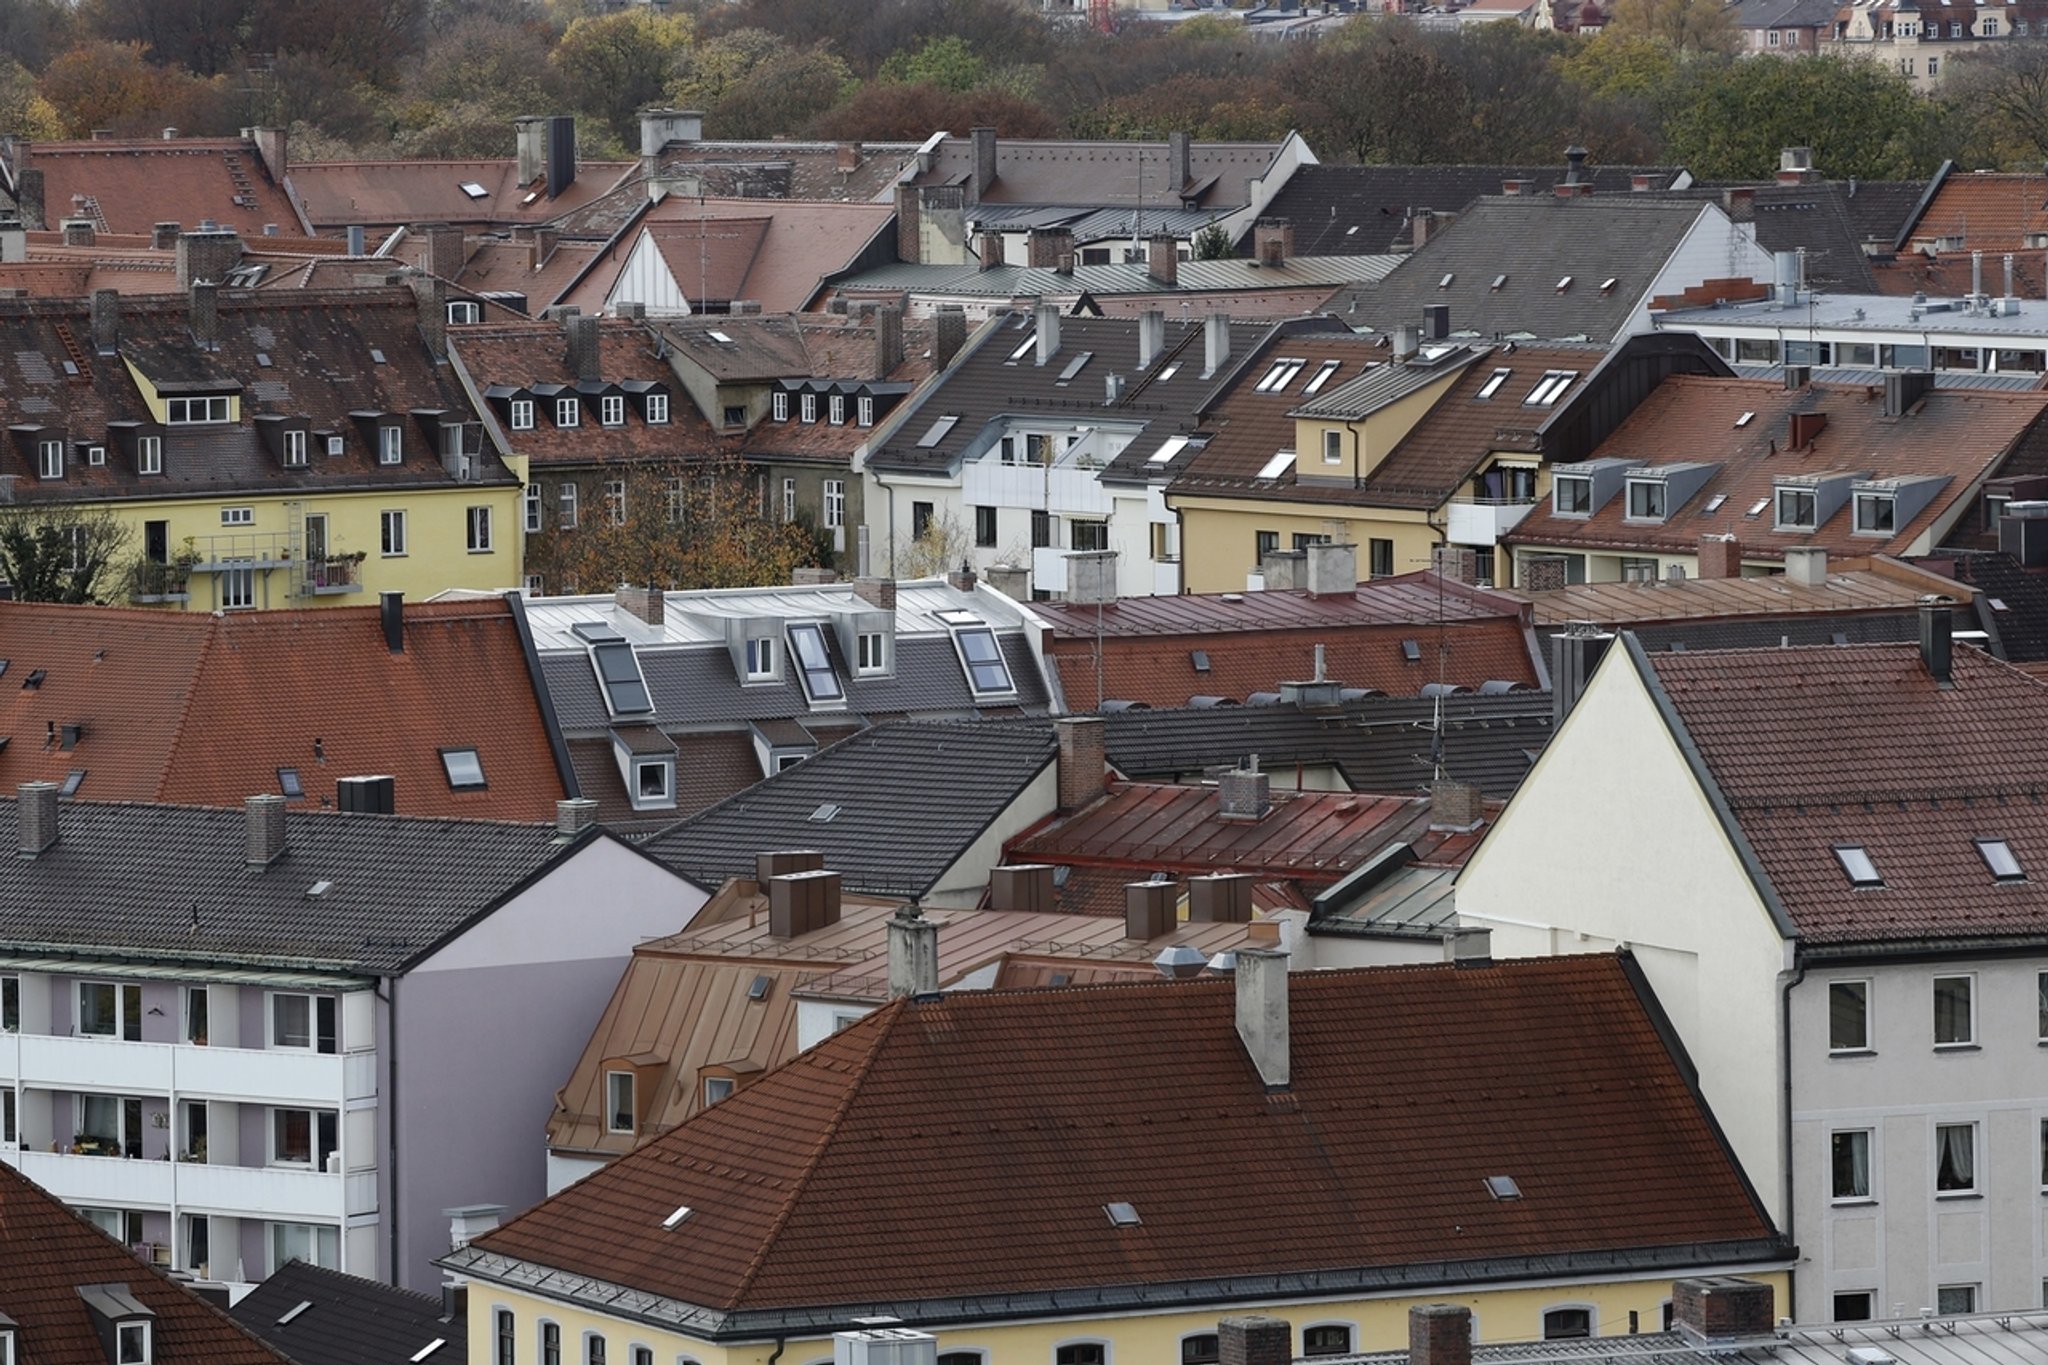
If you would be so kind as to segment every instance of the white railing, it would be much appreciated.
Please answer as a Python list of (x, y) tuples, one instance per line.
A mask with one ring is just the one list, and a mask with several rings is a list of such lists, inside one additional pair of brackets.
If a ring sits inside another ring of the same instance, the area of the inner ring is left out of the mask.
[[(15, 1080), (29, 1087), (128, 1094), (178, 1094), (183, 1097), (334, 1107), (342, 1100), (344, 1057), (296, 1050), (219, 1047), (133, 1042), (101, 1036), (9, 1035), (0, 1049), (0, 1081)], [(362, 1098), (375, 1096), (375, 1051), (349, 1054), (349, 1066), (369, 1077)]]
[(338, 1221), (343, 1215), (346, 1176), (308, 1169), (179, 1163), (175, 1167), (175, 1197), (181, 1210), (202, 1211), (227, 1215), (252, 1215), (279, 1221)]
[(377, 1211), (377, 1172), (373, 1169), (343, 1174), (293, 1168), (204, 1164), (0, 1149), (0, 1161), (5, 1161), (67, 1203), (83, 1206), (168, 1209), (285, 1221), (338, 1221), (346, 1214), (369, 1214)]

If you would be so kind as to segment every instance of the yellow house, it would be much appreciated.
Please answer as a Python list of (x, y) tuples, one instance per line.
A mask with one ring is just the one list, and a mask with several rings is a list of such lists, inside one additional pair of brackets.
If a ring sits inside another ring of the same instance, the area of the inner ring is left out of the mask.
[[(470, 1357), (513, 1365), (601, 1358), (633, 1365), (816, 1365), (831, 1358), (833, 1332), (884, 1321), (934, 1333), (942, 1365), (1105, 1365), (1212, 1360), (1219, 1316), (1264, 1311), (1292, 1320), (1304, 1355), (1398, 1346), (1411, 1305), (1450, 1302), (1469, 1308), (1485, 1341), (1658, 1330), (1678, 1278), (1740, 1273), (1785, 1289), (1791, 1254), (1661, 1036), (1655, 1004), (1627, 954), (1494, 963), (1470, 943), (1456, 964), (1290, 974), (1280, 952), (1243, 950), (1234, 976), (1025, 992), (926, 992), (916, 964), (935, 960), (935, 929), (908, 912), (890, 926), (910, 993), (441, 1261), (467, 1283)], [(619, 1071), (618, 1121), (634, 1123), (636, 1086), (668, 1082)]]
[(94, 597), (203, 610), (327, 605), (386, 590), (424, 597), (449, 588), (503, 589), (521, 583), (520, 472), (496, 451), (445, 358), (445, 305), (437, 288), (394, 285), (362, 290), (228, 293), (201, 283), (186, 297), (35, 299), (0, 305), (0, 413), (11, 439), (0, 459), (0, 508), (12, 503), (17, 522), (50, 528), (73, 552), (40, 590), (61, 593), (67, 572)]

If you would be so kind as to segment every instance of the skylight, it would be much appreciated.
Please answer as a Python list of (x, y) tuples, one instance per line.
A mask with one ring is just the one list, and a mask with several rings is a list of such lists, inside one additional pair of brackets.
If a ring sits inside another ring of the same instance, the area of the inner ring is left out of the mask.
[(1556, 292), (1560, 294), (1567, 292), (1573, 281), (1573, 276), (1569, 275), (1562, 276), (1556, 286)]
[(1553, 405), (1579, 376), (1577, 371), (1552, 370), (1545, 373), (1523, 401), (1524, 405), (1549, 407)]
[(1508, 280), (1509, 276), (1504, 273), (1494, 277), (1490, 287), (1490, 292), (1498, 292), (1503, 289)]
[(731, 336), (721, 330), (709, 329), (706, 334), (710, 340), (722, 345), (732, 345), (736, 344)]
[(1409, 662), (1419, 662), (1421, 657), (1420, 644), (1414, 639), (1406, 639), (1401, 642), (1401, 649), (1404, 659)]
[(460, 191), (471, 199), (476, 200), (488, 197), (489, 191), (480, 183), (473, 181), (464, 181), (459, 184)]
[(1989, 605), (1993, 611), (2001, 613), (2006, 612), (2009, 608), (2003, 599), (1995, 597), (1987, 598)]
[(1609, 292), (1615, 287), (1618, 282), (1618, 277), (1609, 277), (1602, 282), (1600, 286), (1600, 292), (1604, 294)]
[(663, 1220), (662, 1226), (666, 1229), (672, 1229), (689, 1217), (693, 1211), (690, 1205), (681, 1205)]
[(276, 1320), (276, 1325), (280, 1326), (287, 1325), (313, 1306), (311, 1302), (301, 1300)]
[(1304, 394), (1315, 394), (1322, 389), (1341, 366), (1341, 362), (1337, 360), (1326, 360), (1302, 390)]
[(1738, 429), (1745, 427), (1755, 418), (1755, 411), (1745, 411), (1734, 421), (1734, 427)]
[(766, 998), (772, 987), (772, 977), (763, 974), (755, 976), (750, 984), (747, 994), (749, 999), (757, 1001)]
[(1719, 510), (1727, 502), (1727, 493), (1716, 493), (1709, 500), (1703, 510), (1703, 514), (1711, 514)]
[(1162, 384), (1173, 378), (1181, 367), (1179, 363), (1175, 363), (1168, 366), (1160, 372), (1155, 381)]
[(1504, 1175), (1492, 1175), (1485, 1178), (1485, 1184), (1489, 1193), (1497, 1200), (1514, 1200), (1523, 1197), (1518, 1184), (1512, 1176)]
[(445, 1338), (436, 1337), (409, 1358), (411, 1365), (417, 1365), (427, 1359), (445, 1345)]
[(1147, 460), (1148, 464), (1156, 465), (1168, 463), (1184, 450), (1190, 442), (1187, 437), (1172, 437), (1165, 441)]
[(1861, 888), (1883, 887), (1884, 883), (1864, 845), (1850, 846), (1836, 846), (1833, 851), (1839, 863), (1853, 886)]
[(1454, 272), (1447, 272), (1441, 278), (1438, 285), (1439, 290), (1449, 288), (1455, 277)]
[(1211, 671), (1211, 664), (1209, 656), (1206, 650), (1197, 649), (1190, 652), (1190, 659), (1195, 672), (1207, 673)]
[(1298, 358), (1282, 358), (1273, 362), (1268, 370), (1255, 387), (1255, 392), (1270, 393), (1282, 391), (1305, 367), (1306, 361)]
[(87, 775), (87, 770), (82, 770), (69, 771), (60, 786), (60, 795), (66, 797), (74, 796)]
[(369, 351), (370, 356), (374, 364), (383, 365), (388, 363), (385, 355), (380, 348), (372, 347)]
[(572, 632), (587, 643), (597, 677), (611, 716), (652, 714), (654, 705), (631, 645), (606, 624), (593, 622), (581, 622), (572, 627)]
[(1758, 500), (1749, 507), (1744, 514), (1745, 518), (1754, 518), (1760, 515), (1769, 505), (1770, 499), (1766, 497)]
[(276, 770), (281, 794), (288, 799), (301, 799), (305, 795), (299, 772), (296, 768), (282, 767)]
[(832, 666), (821, 627), (813, 622), (792, 624), (788, 631), (792, 652), (796, 659), (805, 691), (813, 702), (840, 701), (844, 699), (844, 689)]
[(1015, 691), (1014, 683), (993, 631), (984, 624), (956, 629), (954, 636), (972, 692), (978, 697), (1008, 694)]
[(1055, 383), (1064, 384), (1069, 382), (1078, 375), (1081, 371), (1092, 359), (1092, 351), (1082, 351), (1063, 369)]
[(1511, 368), (1496, 368), (1476, 394), (1476, 398), (1482, 400), (1491, 399), (1510, 376), (1512, 372)]
[(932, 426), (917, 443), (919, 448), (932, 448), (940, 443), (959, 421), (958, 415), (948, 414), (937, 419)]
[(1120, 1227), (1138, 1226), (1141, 1222), (1140, 1217), (1132, 1202), (1116, 1201), (1104, 1205), (1104, 1210), (1112, 1226)]
[(2021, 882), (2026, 880), (2026, 875), (2007, 841), (2002, 839), (1978, 839), (1976, 843), (1977, 850), (1995, 879), (2000, 882)]
[(815, 808), (808, 818), (809, 822), (824, 823), (830, 822), (841, 813), (842, 807), (836, 804), (824, 803)]
[(1274, 454), (1259, 471), (1256, 477), (1260, 479), (1277, 479), (1293, 465), (1297, 453), (1291, 450), (1282, 450)]
[(1014, 363), (1019, 361), (1034, 348), (1036, 341), (1036, 332), (1034, 331), (1026, 335), (1022, 343), (1017, 346), (1006, 358), (1006, 363)]
[(477, 750), (472, 747), (441, 749), (440, 755), (450, 787), (455, 790), (482, 789), (487, 785)]

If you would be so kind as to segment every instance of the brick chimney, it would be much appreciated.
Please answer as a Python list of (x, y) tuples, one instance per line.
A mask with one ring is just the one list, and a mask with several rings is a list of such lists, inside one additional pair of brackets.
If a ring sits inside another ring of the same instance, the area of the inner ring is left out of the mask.
[(964, 345), (967, 333), (964, 309), (958, 305), (941, 305), (935, 313), (933, 361), (935, 370), (942, 370), (952, 361)]
[(1502, 193), (1507, 196), (1514, 197), (1520, 197), (1529, 195), (1534, 185), (1534, 181), (1526, 178), (1509, 178), (1502, 181)]
[(235, 231), (213, 228), (204, 229), (182, 233), (177, 240), (176, 253), (177, 285), (182, 291), (199, 282), (220, 283), (242, 259), (242, 243)]
[(286, 852), (286, 803), (283, 796), (276, 794), (259, 794), (245, 798), (245, 864), (252, 868), (265, 868), (276, 862)]
[(159, 222), (153, 225), (151, 246), (153, 250), (175, 251), (181, 232), (181, 225), (176, 222)]
[(1736, 578), (1742, 576), (1742, 546), (1734, 535), (1705, 535), (1700, 542), (1697, 576), (1702, 579)]
[(218, 284), (211, 281), (196, 281), (189, 288), (189, 318), (192, 337), (201, 350), (211, 351), (219, 349), (219, 319)]
[(24, 228), (31, 231), (46, 230), (47, 223), (45, 203), (44, 173), (42, 169), (24, 166), (17, 172), (16, 205)]
[(1104, 723), (1100, 716), (1068, 716), (1055, 721), (1055, 728), (1058, 741), (1057, 782), (1058, 809), (1064, 812), (1076, 811), (1091, 803), (1106, 791), (1107, 771)]
[(614, 591), (615, 606), (648, 625), (659, 628), (664, 623), (665, 593), (652, 585), (644, 586), (621, 584)]
[(595, 317), (575, 316), (564, 320), (567, 339), (567, 365), (578, 381), (594, 381), (600, 378), (599, 319)]
[(1074, 251), (1074, 238), (1071, 230), (1063, 227), (1031, 228), (1028, 235), (1028, 265), (1035, 268), (1057, 269), (1061, 255), (1071, 255)]
[(1408, 1365), (1472, 1365), (1472, 1323), (1470, 1310), (1462, 1306), (1438, 1303), (1411, 1306), (1408, 1316), (1409, 1338)]
[(1168, 192), (1177, 196), (1183, 193), (1193, 179), (1192, 162), (1192, 137), (1187, 131), (1172, 131), (1168, 133), (1169, 179)]
[(1170, 880), (1126, 883), (1126, 938), (1139, 941), (1151, 941), (1172, 932), (1177, 926), (1178, 883)]
[(879, 610), (894, 612), (897, 602), (897, 584), (893, 578), (873, 576), (864, 576), (853, 580), (854, 595)]
[(1465, 831), (1478, 827), (1484, 820), (1482, 791), (1477, 785), (1440, 778), (1429, 785), (1430, 829)]
[(1051, 912), (1057, 909), (1053, 866), (1046, 864), (1014, 864), (991, 869), (988, 900), (988, 909), (1039, 913)]
[(964, 561), (959, 567), (948, 571), (945, 578), (948, 586), (959, 592), (970, 593), (974, 591), (978, 582), (977, 575), (969, 564)]
[(790, 938), (839, 923), (842, 903), (842, 878), (839, 872), (820, 869), (783, 873), (767, 878), (766, 888), (769, 898), (769, 928), (775, 938)]
[(899, 909), (886, 923), (888, 988), (891, 997), (932, 995), (939, 991), (938, 925), (924, 918), (919, 906), (914, 902)]
[(61, 225), (63, 245), (67, 247), (90, 247), (94, 245), (96, 233), (94, 220), (87, 218), (65, 220)]
[(1146, 261), (1148, 276), (1157, 283), (1171, 287), (1177, 284), (1178, 250), (1178, 239), (1169, 234), (1155, 234), (1148, 240)]
[(595, 824), (597, 819), (598, 802), (593, 799), (580, 797), (561, 799), (556, 802), (556, 825), (558, 838), (573, 838)]
[(427, 274), (411, 269), (407, 274), (407, 282), (415, 297), (417, 318), (423, 340), (437, 363), (447, 358), (447, 282), (437, 274)]
[(1256, 222), (1254, 228), (1254, 241), (1255, 257), (1262, 266), (1280, 266), (1294, 256), (1292, 224), (1286, 219), (1263, 219)]
[(1262, 819), (1272, 807), (1270, 775), (1259, 770), (1257, 754), (1253, 754), (1240, 766), (1223, 773), (1219, 779), (1219, 816), (1225, 820), (1256, 821)]
[(985, 228), (981, 233), (978, 244), (978, 258), (979, 268), (984, 271), (994, 269), (1003, 264), (1003, 242), (1000, 232)]
[(896, 226), (896, 253), (899, 261), (911, 264), (922, 264), (921, 235), (921, 194), (917, 185), (898, 185), (895, 192)]
[(445, 280), (452, 280), (460, 274), (465, 262), (465, 240), (462, 228), (443, 222), (417, 224), (413, 229), (414, 233), (424, 238), (427, 248), (422, 264), (424, 269)]
[(31, 782), (19, 785), (17, 798), (18, 854), (23, 857), (33, 858), (55, 846), (59, 838), (58, 785), (50, 782)]
[(1291, 1080), (1288, 995), (1288, 955), (1282, 951), (1247, 946), (1238, 948), (1235, 973), (1236, 1028), (1267, 1090), (1287, 1090)]
[(91, 333), (95, 352), (103, 356), (115, 354), (118, 348), (120, 325), (120, 295), (116, 289), (95, 289), (92, 294), (90, 306)]
[(1775, 1303), (1772, 1285), (1735, 1276), (1715, 1276), (1679, 1280), (1673, 1284), (1673, 1328), (1698, 1342), (1723, 1343), (1771, 1337), (1775, 1330)]
[(835, 170), (841, 173), (849, 173), (859, 169), (863, 160), (863, 144), (857, 141), (838, 142), (835, 151)]
[(1292, 1326), (1288, 1320), (1259, 1315), (1225, 1317), (1218, 1324), (1219, 1365), (1292, 1365)]
[(884, 305), (875, 309), (874, 322), (876, 350), (874, 379), (884, 380), (903, 363), (902, 309), (894, 305)]

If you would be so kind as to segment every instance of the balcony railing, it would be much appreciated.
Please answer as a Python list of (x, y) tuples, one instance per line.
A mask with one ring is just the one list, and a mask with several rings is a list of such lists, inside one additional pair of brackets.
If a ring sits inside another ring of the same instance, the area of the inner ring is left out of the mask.
[(1459, 499), (1451, 502), (1447, 509), (1446, 537), (1450, 542), (1468, 545), (1495, 545), (1502, 535), (1516, 526), (1536, 504), (1534, 499), (1505, 499), (1501, 500)]
[[(0, 1085), (12, 1080), (30, 1088), (75, 1089), (85, 1085), (99, 1092), (170, 1095), (270, 1104), (301, 1104), (311, 1107), (336, 1107), (344, 1094), (344, 1056), (288, 1049), (269, 1049), (135, 1042), (101, 1037), (12, 1034), (0, 1036)], [(348, 1054), (349, 1083), (375, 1095), (375, 1051)]]
[(346, 555), (310, 561), (304, 566), (301, 586), (305, 595), (323, 595), (362, 592), (363, 587), (361, 580), (361, 568), (364, 556)]
[(283, 567), (292, 561), (292, 539), (288, 533), (247, 533), (189, 537), (185, 543), (196, 559), (193, 568), (201, 572), (217, 572), (238, 569)]
[(86, 1206), (164, 1208), (283, 1221), (331, 1221), (377, 1211), (375, 1169), (342, 1173), (299, 1168), (105, 1158), (71, 1153), (0, 1150), (0, 1158), (67, 1202)]

